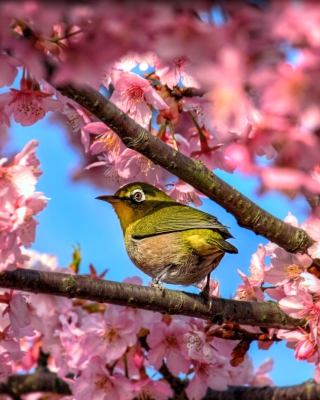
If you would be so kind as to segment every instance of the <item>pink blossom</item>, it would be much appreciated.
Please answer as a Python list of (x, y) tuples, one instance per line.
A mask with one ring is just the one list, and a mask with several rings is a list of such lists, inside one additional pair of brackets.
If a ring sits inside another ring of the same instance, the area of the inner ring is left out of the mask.
[(310, 177), (307, 173), (300, 171), (284, 167), (285, 168), (273, 167), (269, 167), (261, 169), (260, 174), (264, 188), (281, 190), (285, 191), (289, 191), (295, 193), (303, 188), (312, 193), (320, 193), (320, 184)]
[(286, 222), (288, 224), (298, 228), (299, 225), (298, 220), (295, 216), (290, 213), (292, 212), (288, 212), (288, 214), (286, 218), (285, 216), (284, 222)]
[(158, 370), (162, 364), (163, 359), (166, 358), (166, 362), (173, 375), (178, 376), (180, 372), (187, 373), (190, 365), (190, 360), (188, 360), (183, 343), (183, 336), (188, 330), (188, 326), (180, 320), (172, 320), (169, 326), (163, 322), (155, 323), (152, 327), (150, 332), (147, 338), (147, 342), (150, 348), (148, 355), (149, 362)]
[(271, 266), (265, 273), (265, 281), (276, 285), (280, 285), (291, 284), (286, 290), (291, 290), (297, 291), (300, 283), (302, 279), (301, 274), (306, 271), (307, 267), (311, 265), (312, 261), (308, 255), (296, 254), (289, 253), (281, 248), (277, 248), (274, 252), (274, 257), (271, 258)]
[(260, 387), (265, 386), (275, 386), (275, 385), (268, 373), (269, 372), (271, 371), (274, 365), (274, 360), (271, 358), (269, 358), (263, 362), (258, 368), (249, 384), (251, 386), (256, 386)]
[(15, 156), (13, 162), (7, 166), (3, 166), (7, 159), (0, 160), (0, 226), (1, 230), (0, 234), (1, 238), (0, 253), (0, 267), (3, 269), (14, 265), (15, 262), (23, 262), (25, 258), (21, 253), (20, 247), (22, 244), (29, 248), (35, 237), (35, 229), (37, 222), (33, 217), (41, 211), (46, 205), (46, 199), (42, 193), (34, 192), (36, 183), (42, 172), (39, 168), (39, 161), (35, 156), (37, 141), (30, 141), (22, 151)]
[(37, 89), (32, 89), (32, 83), (22, 77), (21, 84), (21, 90), (11, 89), (11, 92), (0, 94), (0, 106), (4, 107), (5, 111), (10, 116), (12, 113), (15, 121), (23, 126), (28, 126), (33, 124), (44, 117), (48, 111), (62, 111), (62, 106), (58, 101), (52, 98), (54, 94)]
[(133, 150), (127, 148), (117, 159), (114, 166), (115, 170), (120, 177), (128, 183), (136, 181), (147, 182), (157, 187), (162, 186), (162, 182), (164, 178), (165, 172), (162, 167), (156, 165), (151, 161), (142, 155)]
[(251, 284), (257, 285), (263, 283), (264, 279), (265, 269), (265, 263), (264, 265), (266, 252), (264, 246), (261, 244), (259, 244), (257, 252), (253, 254), (251, 260), (251, 264), (249, 268), (251, 274), (249, 278)]
[(174, 199), (183, 204), (193, 203), (196, 206), (201, 206), (202, 204), (200, 197), (206, 197), (203, 195), (195, 189), (190, 185), (183, 181), (179, 179), (174, 182), (173, 187), (173, 188), (168, 191), (169, 196), (170, 196)]
[(125, 112), (129, 112), (129, 115), (138, 123), (147, 128), (152, 114), (148, 104), (159, 110), (167, 108), (167, 105), (152, 87), (149, 81), (146, 80), (133, 73), (127, 72), (122, 72), (114, 71), (112, 81), (115, 89), (110, 99), (112, 101)]
[(83, 129), (91, 134), (95, 134), (96, 136), (90, 148), (93, 155), (103, 152), (105, 152), (108, 160), (110, 163), (114, 162), (116, 158), (125, 148), (120, 138), (110, 129), (106, 125), (101, 122), (94, 122), (86, 125)]
[[(220, 297), (220, 285), (218, 280), (213, 280), (215, 279), (210, 278), (209, 287), (209, 296), (212, 297)], [(197, 286), (201, 291), (204, 289), (207, 282), (207, 277), (205, 277)]]
[(307, 220), (302, 226), (312, 238), (316, 241), (308, 250), (308, 254), (313, 258), (319, 258), (320, 256), (320, 219), (315, 217), (311, 217), (307, 219)]
[(316, 354), (318, 349), (317, 340), (313, 336), (313, 332), (309, 333), (300, 328), (299, 330), (290, 331), (280, 330), (278, 331), (277, 335), (280, 339), (287, 340), (287, 346), (291, 348), (295, 348), (295, 356), (297, 360), (308, 360), (309, 362), (316, 361), (312, 357)]
[(244, 282), (240, 285), (239, 285), (237, 289), (237, 295), (233, 298), (237, 300), (254, 301), (264, 301), (264, 295), (261, 289), (257, 286), (258, 284), (254, 279), (251, 284), (250, 277), (249, 278), (238, 269), (237, 271), (243, 281)]
[(227, 389), (229, 375), (224, 362), (215, 364), (201, 363), (196, 361), (194, 364), (195, 375), (194, 376), (189, 383), (186, 389), (186, 392), (189, 399), (198, 400), (202, 399), (206, 393), (208, 387), (212, 388), (212, 389), (221, 391)]
[(14, 335), (18, 338), (26, 336), (33, 336), (34, 334), (33, 328), (30, 326), (31, 322), (31, 314), (27, 306), (25, 298), (23, 297), (21, 293), (11, 290), (9, 293), (5, 292), (1, 297), (0, 301), (8, 304), (3, 313), (4, 316), (7, 312), (8, 313)]
[(133, 346), (137, 340), (136, 332), (140, 329), (135, 322), (128, 318), (126, 310), (121, 307), (113, 305), (108, 305), (103, 316), (96, 314), (91, 314), (84, 318), (81, 329), (85, 331), (87, 336), (86, 337), (84, 343), (86, 354), (90, 354), (91, 356), (104, 354), (107, 363), (111, 362), (121, 357), (129, 346)]
[(159, 60), (155, 61), (156, 73), (160, 78), (160, 81), (165, 84), (171, 89), (178, 84), (180, 79), (185, 87), (194, 87), (198, 88), (199, 84), (196, 80), (191, 74), (190, 65), (191, 63), (189, 58), (185, 56), (181, 56), (176, 58), (169, 64)]
[(135, 398), (141, 399), (145, 399), (166, 400), (169, 398), (173, 397), (173, 392), (168, 383), (153, 380), (149, 378), (134, 383)]
[(197, 361), (210, 363), (219, 360), (219, 356), (217, 347), (215, 345), (213, 338), (209, 336), (210, 331), (206, 333), (196, 330), (192, 330), (184, 335), (184, 344), (185, 342), (188, 350), (188, 356), (192, 359)]
[(100, 399), (129, 400), (135, 398), (134, 388), (129, 380), (121, 374), (117, 373), (111, 374), (105, 366), (105, 359), (98, 356), (90, 358), (88, 365), (82, 372), (81, 376), (76, 379), (73, 386), (73, 393), (77, 400), (86, 400), (90, 398), (95, 399)]
[(282, 310), (289, 315), (294, 318), (306, 318), (314, 337), (317, 337), (317, 328), (319, 324), (320, 310), (320, 301), (318, 297), (313, 302), (313, 296), (304, 290), (300, 290), (296, 295), (287, 296), (279, 301), (279, 305)]

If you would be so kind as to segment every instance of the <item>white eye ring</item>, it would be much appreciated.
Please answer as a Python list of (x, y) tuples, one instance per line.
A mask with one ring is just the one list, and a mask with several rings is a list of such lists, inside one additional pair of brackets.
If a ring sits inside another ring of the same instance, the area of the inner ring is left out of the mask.
[(145, 193), (140, 189), (135, 189), (131, 194), (132, 199), (137, 202), (143, 202), (145, 199)]

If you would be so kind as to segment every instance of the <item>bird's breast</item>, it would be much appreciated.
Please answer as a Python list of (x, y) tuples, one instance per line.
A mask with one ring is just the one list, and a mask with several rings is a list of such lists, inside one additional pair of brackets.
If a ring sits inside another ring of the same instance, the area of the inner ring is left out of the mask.
[(154, 277), (158, 275), (167, 265), (179, 265), (185, 262), (189, 255), (188, 248), (183, 244), (182, 237), (177, 232), (164, 234), (138, 239), (134, 239), (126, 231), (125, 243), (126, 241), (126, 249), (130, 258), (136, 266), (149, 276)]

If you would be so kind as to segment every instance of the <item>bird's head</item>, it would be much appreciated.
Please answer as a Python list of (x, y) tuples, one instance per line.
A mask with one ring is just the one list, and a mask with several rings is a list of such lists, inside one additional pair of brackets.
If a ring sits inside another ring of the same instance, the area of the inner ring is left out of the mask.
[(151, 212), (156, 208), (160, 207), (165, 202), (176, 202), (172, 198), (162, 191), (151, 185), (145, 183), (135, 182), (136, 183), (131, 183), (121, 188), (112, 196), (105, 195), (96, 197), (96, 199), (102, 200), (111, 203), (120, 221), (121, 226), (124, 233), (128, 226)]

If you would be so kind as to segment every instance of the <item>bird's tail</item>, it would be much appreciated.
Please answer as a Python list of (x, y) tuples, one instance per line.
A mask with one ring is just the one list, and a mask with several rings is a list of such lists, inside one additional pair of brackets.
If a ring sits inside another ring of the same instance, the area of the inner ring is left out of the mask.
[(224, 251), (224, 252), (231, 253), (235, 254), (238, 253), (238, 249), (235, 246), (228, 242), (222, 239), (218, 240), (216, 240), (216, 243), (220, 249)]

